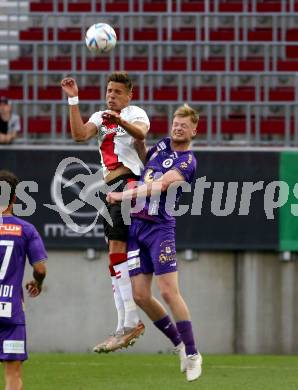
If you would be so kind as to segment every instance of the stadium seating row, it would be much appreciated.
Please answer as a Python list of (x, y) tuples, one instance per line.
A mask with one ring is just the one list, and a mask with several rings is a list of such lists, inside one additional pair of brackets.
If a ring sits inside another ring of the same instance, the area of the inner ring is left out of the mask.
[[(146, 57), (135, 57), (125, 58), (122, 64), (120, 58), (116, 57), (114, 63), (110, 57), (106, 57), (87, 59), (84, 67), (82, 59), (78, 58), (76, 61), (72, 61), (71, 57), (64, 57), (58, 57), (50, 58), (46, 61), (42, 58), (23, 57), (10, 61), (10, 69), (13, 70), (70, 71), (84, 70), (95, 71), (108, 71), (112, 69), (119, 70), (124, 69), (128, 71), (147, 71), (151, 70), (162, 71), (213, 71), (217, 72), (234, 71), (265, 71), (276, 70), (282, 72), (287, 71), (294, 72), (298, 71), (298, 58), (290, 59), (286, 59), (278, 58), (276, 62), (271, 59), (268, 61), (263, 57), (253, 57), (235, 60), (234, 58), (215, 57), (199, 61), (194, 58), (190, 61), (184, 57), (169, 56), (162, 59), (155, 57), (151, 60)], [(297, 56), (298, 50), (291, 48), (291, 51)]]
[[(260, 133), (268, 135), (277, 134), (284, 135), (286, 131), (293, 135), (297, 133), (297, 122), (295, 125), (295, 119), (291, 118), (289, 125), (287, 125), (285, 117), (268, 117), (260, 119)], [(37, 116), (35, 117), (29, 117), (28, 124), (28, 132), (31, 134), (50, 134), (53, 124), (52, 120), (50, 116)], [(233, 118), (222, 118), (220, 125), (222, 134), (246, 134), (247, 130), (245, 117)], [(149, 136), (156, 135), (161, 135), (167, 133), (168, 129), (168, 120), (162, 116), (160, 117), (151, 117), (151, 128)], [(206, 117), (201, 117), (198, 128), (199, 137), (205, 136), (208, 131), (208, 122)], [(62, 125), (62, 117), (57, 117), (54, 123), (54, 129), (58, 134), (61, 133)], [(217, 134), (219, 125), (216, 118), (213, 118), (209, 125), (210, 125), (212, 134)], [(256, 123), (253, 117), (251, 120), (251, 129), (249, 133), (253, 136), (256, 132)], [(65, 125), (68, 133), (70, 132), (68, 120)], [(287, 126), (289, 127), (287, 131)]]
[[(110, 12), (127, 12), (132, 11), (136, 12), (140, 11), (149, 12), (168, 12), (168, 2), (161, 0), (151, 0), (139, 1), (135, 0), (131, 2), (123, 0), (117, 0), (106, 2), (94, 1), (92, 6), (92, 2), (83, 0), (79, 1), (59, 1), (57, 5), (51, 0), (37, 1), (30, 1), (30, 12), (52, 12), (56, 10), (60, 12), (89, 12), (94, 11), (99, 12), (103, 11)], [(291, 2), (273, 0), (261, 1), (241, 1), (237, 0), (227, 1), (208, 1), (208, 11), (206, 8), (206, 2), (203, 0), (178, 0), (176, 1), (171, 1), (171, 11), (188, 12), (207, 12), (205, 11), (234, 12), (255, 11), (261, 13), (271, 12), (294, 11), (298, 11), (298, 1)], [(105, 3), (104, 8), (102, 3)]]
[[(295, 74), (298, 70), (298, 28), (296, 16), (298, 1), (257, 0), (174, 0), (105, 0), (101, 1), (91, 0), (61, 1), (39, 0), (30, 2), (29, 24), (20, 28), (18, 45), (19, 55), (15, 58), (8, 53), (6, 61), (9, 67), (10, 83), (8, 87), (0, 89), (1, 93), (16, 101), (16, 108), (23, 118), (24, 134), (49, 134), (53, 142), (56, 136), (69, 137), (69, 129), (65, 99), (59, 86), (60, 79), (68, 74), (78, 77), (83, 115), (88, 116), (97, 103), (103, 103), (105, 93), (103, 75), (110, 71), (124, 69), (135, 75), (134, 103), (147, 108), (152, 124), (151, 134), (165, 134), (169, 128), (171, 114), (177, 105), (186, 100), (197, 106), (202, 117), (200, 123), (200, 133), (210, 140), (213, 133), (219, 141), (222, 135), (238, 135), (249, 142), (254, 138), (256, 144), (265, 135), (276, 135), (288, 142), (296, 138), (295, 128), (298, 123), (298, 110), (295, 105), (298, 95), (298, 85)], [(90, 55), (85, 47), (83, 37), (86, 29), (100, 12), (115, 28), (119, 39), (116, 48), (111, 54), (98, 57)], [(12, 40), (5, 42), (8, 49), (17, 43)], [(264, 73), (263, 79), (255, 75)], [(240, 77), (246, 77), (246, 81), (241, 82)], [(233, 77), (238, 71), (242, 76)], [(94, 79), (96, 73), (100, 79)], [(256, 73), (250, 77), (249, 72)]]
[[(230, 102), (245, 101), (251, 102), (254, 101), (266, 101), (275, 102), (298, 101), (298, 89), (294, 87), (275, 87), (269, 88), (267, 92), (264, 87), (259, 88), (251, 87), (232, 87), (228, 89), (222, 86), (217, 93), (217, 88), (213, 87), (203, 87), (191, 88), (189, 92), (186, 87), (179, 91), (178, 87), (173, 86), (169, 87), (164, 86), (160, 87), (156, 87), (151, 90), (145, 86), (142, 91), (142, 98), (146, 100), (164, 101), (163, 100), (176, 102), (178, 100), (190, 100), (199, 102), (216, 101), (226, 101)], [(7, 96), (11, 99), (30, 99), (47, 100), (51, 99), (60, 100), (66, 100), (60, 86), (54, 86), (38, 87), (35, 92), (33, 86), (26, 88), (19, 86), (12, 86), (7, 89), (0, 90), (0, 96)], [(104, 96), (101, 96), (101, 88), (92, 86), (80, 87), (80, 98), (84, 100), (97, 100), (104, 99)], [(135, 86), (133, 96), (135, 100), (140, 100), (141, 96), (141, 92), (139, 87)]]
[[(135, 41), (154, 41), (159, 40), (186, 41), (195, 41), (199, 38), (204, 41), (206, 37), (205, 29), (188, 28), (172, 29), (170, 32), (166, 27), (160, 30), (156, 28), (141, 28), (132, 30), (132, 33), (127, 27), (124, 31), (117, 28), (115, 28), (116, 33), (119, 38), (123, 40), (133, 39)], [(59, 41), (81, 41), (83, 35), (81, 28), (62, 28), (55, 30), (52, 26), (46, 29), (34, 27), (20, 32), (19, 36), (21, 41), (34, 41), (47, 40), (51, 41), (55, 39)], [(224, 28), (214, 29), (210, 28), (208, 32), (208, 41), (240, 41), (244, 39), (244, 33), (243, 29), (238, 30), (238, 34), (236, 34), (236, 29), (228, 28)], [(260, 41), (273, 41), (273, 32), (272, 28), (255, 28), (253, 29), (248, 29), (245, 39), (249, 42)], [(286, 30), (285, 40), (298, 42), (298, 28), (290, 28)], [(282, 36), (281, 29), (277, 30), (276, 39), (280, 40)]]

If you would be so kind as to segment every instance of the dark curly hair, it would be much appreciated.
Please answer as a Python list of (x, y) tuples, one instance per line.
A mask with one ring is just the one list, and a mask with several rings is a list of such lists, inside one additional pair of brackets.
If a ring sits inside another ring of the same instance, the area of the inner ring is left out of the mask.
[(113, 82), (121, 83), (124, 84), (128, 92), (131, 92), (133, 88), (133, 84), (127, 73), (123, 71), (117, 71), (119, 72), (114, 72), (110, 74), (107, 80), (107, 84), (112, 81)]
[[(17, 184), (19, 183), (19, 180), (17, 176), (13, 173), (7, 170), (0, 170), (0, 182), (3, 181), (9, 184), (10, 188), (11, 188), (10, 195), (9, 204), (11, 204), (16, 191)], [(2, 191), (1, 186), (0, 185), (0, 195)]]

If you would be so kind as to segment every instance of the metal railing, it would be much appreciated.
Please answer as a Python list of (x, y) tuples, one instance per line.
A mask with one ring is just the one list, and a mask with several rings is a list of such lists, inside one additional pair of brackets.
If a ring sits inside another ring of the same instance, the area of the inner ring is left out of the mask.
[[(176, 0), (176, 11), (172, 0), (166, 0), (166, 12), (174, 12), (181, 13), (183, 8), (182, 4), (187, 2), (180, 0)], [(257, 12), (257, 7), (258, 3), (263, 3), (263, 1), (257, 0), (241, 0), (238, 2), (241, 2), (245, 11), (249, 11), (248, 10), (251, 5), (252, 12)], [(295, 0), (281, 0), (281, 6), (282, 12), (286, 12), (293, 13), (295, 10)], [(58, 11), (58, 4), (61, 3), (63, 4), (63, 8), (62, 12), (68, 12), (68, 5), (72, 3), (77, 3), (77, 1), (62, 0), (53, 0), (53, 11)], [(97, 8), (98, 0), (82, 0), (81, 3), (89, 3), (90, 5), (91, 12), (96, 12)], [(117, 2), (114, 0), (100, 0), (101, 12), (106, 12), (107, 6), (108, 4)], [(229, 0), (213, 0), (214, 8), (216, 13), (219, 9), (220, 3), (227, 3)], [(133, 13), (135, 4), (134, 0), (128, 0), (128, 11)], [(145, 0), (138, 0), (138, 12), (143, 12)], [(204, 0), (204, 12), (208, 12), (210, 9), (210, 0)], [(33, 2), (40, 3), (40, 0), (32, 1)]]
[[(134, 0), (129, 0), (129, 12), (119, 13), (105, 13), (108, 0), (101, 1), (101, 13), (96, 12), (96, 0), (90, 0), (91, 12), (83, 13), (71, 13), (66, 10), (69, 1), (63, 0), (64, 12), (58, 12), (58, 0), (54, 0), (54, 13), (33, 13), (27, 14), (32, 20), (32, 26), (40, 27), (43, 33), (44, 40), (2, 41), (2, 54), (6, 47), (8, 59), (10, 47), (18, 45), (22, 54), (21, 59), (32, 57), (32, 71), (7, 71), (11, 79), (17, 78), (16, 85), (22, 84), (23, 100), (14, 100), (14, 107), (22, 116), (23, 132), (19, 142), (36, 142), (38, 135), (31, 136), (30, 119), (46, 115), (50, 124), (50, 132), (42, 137), (50, 142), (68, 142), (70, 138), (67, 130), (68, 110), (62, 96), (60, 100), (39, 100), (39, 88), (54, 84), (53, 80), (70, 74), (80, 79), (80, 86), (87, 86), (91, 77), (100, 90), (101, 101), (81, 100), (81, 108), (85, 117), (98, 110), (99, 105), (104, 106), (105, 84), (106, 71), (88, 71), (89, 60), (93, 59), (99, 63), (104, 58), (109, 62), (109, 72), (118, 69), (125, 69), (127, 62), (137, 57), (141, 58), (147, 62), (148, 71), (143, 72), (136, 69), (129, 72), (139, 90), (139, 99), (136, 103), (146, 109), (150, 117), (166, 117), (164, 133), (169, 129), (175, 107), (185, 101), (197, 108), (203, 116), (201, 121), (207, 129), (198, 138), (200, 143), (211, 145), (223, 143), (227, 134), (232, 140), (252, 145), (266, 144), (265, 136), (277, 138), (272, 142), (288, 145), (298, 145), (297, 127), (298, 123), (298, 78), (296, 72), (278, 72), (279, 61), (291, 61), (287, 55), (288, 48), (297, 47), (297, 42), (286, 42), (288, 29), (296, 26), (298, 13), (295, 13), (295, 1), (291, 0), (282, 2), (282, 12), (260, 14), (257, 10), (257, 0), (243, 1), (243, 12), (235, 13), (226, 13), (218, 12), (221, 1), (214, 0), (214, 12), (210, 10), (210, 1), (204, 0), (204, 12), (180, 13), (182, 6), (182, 0), (177, 0), (175, 10), (172, 1), (167, 0), (167, 12), (155, 13), (144, 12), (144, 1), (140, 0), (138, 12), (133, 12)], [(95, 57), (88, 52), (84, 42), (85, 29), (91, 24), (98, 21), (105, 21), (119, 28), (118, 45), (107, 57)], [(294, 102), (282, 101), (270, 102), (270, 91), (277, 87), (282, 87), (284, 83), (294, 91)], [(232, 101), (232, 90), (243, 85), (252, 86), (255, 90), (255, 99), (251, 101)], [(259, 27), (268, 25), (271, 30), (273, 41), (249, 41), (249, 33)], [(154, 97), (154, 91), (168, 83), (177, 89), (177, 98), (157, 101)], [(262, 123), (272, 116), (282, 124), (282, 133), (262, 136)], [(215, 101), (193, 100), (193, 88), (209, 86), (215, 89)], [(135, 41), (134, 36), (135, 31), (151, 25), (157, 32), (157, 41)], [(230, 26), (234, 32), (233, 40), (225, 41), (211, 41), (211, 31)], [(192, 41), (172, 41), (174, 31), (187, 26), (194, 29), (196, 38)], [(242, 60), (254, 59), (264, 63), (264, 73), (241, 71)], [(59, 30), (68, 26), (77, 28), (81, 31), (79, 40), (59, 40)], [(57, 61), (59, 56), (70, 59), (70, 66), (68, 70), (49, 71), (49, 60)], [(225, 69), (224, 72), (201, 70), (205, 61), (210, 61), (220, 57)], [(241, 120), (241, 132), (223, 131), (224, 120)], [(175, 67), (175, 61), (185, 61), (184, 70), (165, 70), (165, 61), (170, 59)], [(7, 24), (18, 22), (8, 15)], [(50, 31), (54, 40), (48, 40)], [(32, 85), (32, 98), (28, 93)], [(246, 126), (243, 131), (243, 120)], [(125, 39), (128, 30), (128, 39)]]
[[(154, 100), (155, 90), (162, 88), (173, 88), (177, 93), (177, 98), (175, 94), (171, 100), (180, 102), (193, 100), (192, 96), (194, 91), (199, 88), (207, 88), (211, 89), (215, 92), (209, 100), (219, 102), (224, 101), (228, 102), (232, 100), (231, 96), (234, 90), (238, 88), (254, 88), (254, 99), (248, 99), (243, 96), (240, 101), (270, 102), (270, 92), (280, 88), (290, 88), (294, 94), (292, 99), (285, 98), (284, 103), (290, 100), (298, 101), (298, 72), (212, 72), (206, 72), (199, 74), (193, 71), (187, 71), (180, 73), (173, 71), (158, 71), (154, 72), (132, 71), (129, 74), (135, 87), (138, 91), (139, 101)], [(19, 91), (25, 100), (39, 100), (39, 88), (56, 87), (60, 89), (60, 80), (69, 75), (69, 72), (63, 71), (48, 71), (44, 72), (36, 71), (19, 71), (13, 70), (8, 72), (11, 77), (18, 81)], [(74, 71), (70, 75), (78, 80), (79, 88), (92, 87), (98, 88), (99, 96), (104, 99), (106, 86), (107, 72), (99, 71)], [(207, 99), (199, 97), (195, 100), (199, 102)], [(61, 99), (64, 99), (63, 93), (61, 89)], [(94, 99), (91, 95), (89, 99)], [(157, 100), (163, 101), (157, 97)], [(16, 80), (14, 84), (16, 88)], [(31, 87), (32, 92), (29, 93)]]
[[(255, 41), (249, 37), (249, 32), (253, 32), (258, 28), (270, 28), (272, 31), (272, 40), (276, 41), (280, 40), (285, 42), (288, 29), (297, 27), (297, 12), (290, 13), (286, 12), (274, 13), (267, 13), (260, 17), (260, 13), (254, 12), (222, 13), (218, 12), (192, 13), (187, 12), (183, 13), (169, 12), (165, 13), (139, 12), (113, 13), (81, 13), (69, 12), (65, 13), (57, 12), (50, 13), (29, 13), (21, 16), (30, 18), (32, 27), (39, 27), (43, 33), (46, 40), (49, 35), (49, 31), (53, 31), (53, 39), (57, 42), (59, 29), (64, 30), (68, 27), (79, 29), (83, 40), (87, 28), (92, 24), (98, 22), (106, 22), (112, 25), (118, 30), (118, 39), (121, 41), (125, 40), (125, 32), (128, 31), (129, 40), (133, 42), (135, 32), (144, 28), (154, 28), (157, 32), (158, 40), (164, 40), (164, 30), (166, 30), (165, 40), (171, 41), (173, 38), (173, 32), (183, 27), (195, 30), (194, 40), (208, 42), (211, 40), (211, 33), (221, 28), (231, 28), (234, 32), (232, 41)], [(10, 24), (15, 26), (17, 22), (14, 15), (7, 15), (7, 28), (10, 29)]]
[[(284, 104), (284, 102), (244, 102), (230, 103), (222, 102), (203, 102), (189, 101), (188, 103), (193, 107), (204, 112), (200, 119), (198, 136), (194, 144), (217, 145), (228, 143), (235, 143), (256, 146), (267, 144), (275, 145), (298, 146), (298, 103), (291, 102), (284, 105), (284, 113), (279, 116), (271, 117), (268, 113), (271, 107)], [(38, 142), (57, 143), (70, 141), (70, 135), (68, 131), (68, 108), (66, 102), (49, 100), (42, 102), (34, 100), (30, 101), (14, 101), (15, 110), (20, 110), (22, 115), (23, 129), (19, 142)], [(165, 127), (161, 129), (154, 126), (149, 134), (149, 139), (153, 136), (160, 137), (167, 134), (172, 122), (172, 117), (175, 110), (180, 103), (171, 101), (165, 101), (161, 104), (166, 108), (166, 113), (158, 117)], [(87, 101), (81, 100), (80, 104), (88, 106), (88, 110), (82, 114), (87, 120), (92, 113), (105, 107), (105, 101)], [(32, 118), (36, 120), (40, 119), (40, 124), (45, 116), (50, 124), (50, 133), (40, 135), (43, 129), (39, 127), (29, 133), (29, 123)], [(152, 100), (137, 104), (147, 111), (149, 117), (154, 122), (157, 118), (152, 115), (153, 110), (161, 107), (160, 103)], [(35, 106), (46, 104), (50, 107), (48, 114), (44, 116), (31, 116)], [(225, 120), (228, 124), (237, 126), (237, 130), (223, 130)], [(262, 131), (264, 122), (270, 123), (270, 130)], [(279, 130), (275, 130), (275, 124), (279, 125)]]
[[(159, 41), (119, 42), (115, 49), (105, 57), (94, 57), (88, 53), (86, 46), (82, 41), (64, 41), (64, 45), (70, 46), (70, 53), (63, 57), (71, 59), (71, 67), (70, 71), (87, 70), (87, 61), (92, 58), (97, 60), (100, 65), (100, 60), (106, 58), (109, 62), (109, 68), (111, 72), (117, 68), (116, 60), (119, 61), (119, 69), (125, 69), (125, 61), (130, 60), (136, 57), (146, 59), (148, 66), (148, 71), (164, 71), (164, 65), (163, 61), (170, 58), (173, 64), (173, 70), (175, 70), (175, 62), (181, 60), (185, 60), (186, 71), (195, 71), (200, 72), (202, 69), (202, 63), (211, 59), (222, 58), (224, 62), (225, 71), (239, 71), (241, 68), (241, 62), (250, 59), (258, 59), (264, 63), (264, 71), (278, 71), (278, 60), (284, 61), (288, 60), (286, 50), (291, 47), (297, 47), (297, 42), (257, 42), (251, 43), (239, 41), (227, 42), (218, 41), (214, 42), (195, 42), (183, 41), (171, 42)], [(49, 71), (48, 62), (51, 58), (56, 59), (59, 55), (59, 46), (56, 41), (27, 41), (23, 43), (16, 41), (6, 41), (2, 43), (6, 48), (9, 57), (9, 47), (19, 44), (28, 53), (27, 56), (33, 58), (33, 70), (39, 70), (38, 63), (40, 57), (42, 60), (42, 67), (41, 71), (45, 72)], [(136, 55), (132, 49), (138, 48), (142, 46), (147, 50), (142, 54)], [(80, 61), (80, 69), (77, 68), (78, 58)], [(223, 50), (218, 54), (218, 48)], [(249, 52), (253, 48), (253, 53)], [(247, 68), (243, 71), (247, 72)]]

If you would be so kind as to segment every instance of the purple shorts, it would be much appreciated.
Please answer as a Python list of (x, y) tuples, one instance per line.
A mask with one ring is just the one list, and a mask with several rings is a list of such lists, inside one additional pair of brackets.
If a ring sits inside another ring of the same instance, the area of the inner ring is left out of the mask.
[(26, 346), (26, 330), (25, 325), (4, 325), (0, 324), (0, 361), (23, 361), (28, 359), (27, 351)]
[(131, 277), (140, 274), (151, 274), (160, 275), (177, 271), (177, 266), (175, 242), (175, 227), (145, 220), (146, 219), (133, 218), (129, 231), (128, 246), (128, 252), (127, 250), (129, 273)]

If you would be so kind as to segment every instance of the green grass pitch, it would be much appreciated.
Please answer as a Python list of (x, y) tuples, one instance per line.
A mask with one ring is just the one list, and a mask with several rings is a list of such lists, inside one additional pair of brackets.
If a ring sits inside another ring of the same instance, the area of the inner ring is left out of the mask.
[[(204, 356), (202, 377), (195, 382), (187, 383), (184, 375), (179, 372), (178, 357), (166, 354), (152, 355), (115, 353), (108, 355), (89, 354), (31, 354), (29, 361), (24, 364), (24, 390), (143, 390), (178, 390), (182, 389), (223, 390), (298, 390), (298, 356), (276, 356), (210, 355)], [(0, 382), (0, 388), (4, 389), (2, 376)]]

